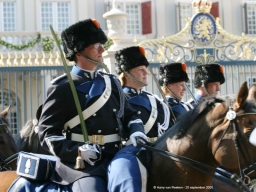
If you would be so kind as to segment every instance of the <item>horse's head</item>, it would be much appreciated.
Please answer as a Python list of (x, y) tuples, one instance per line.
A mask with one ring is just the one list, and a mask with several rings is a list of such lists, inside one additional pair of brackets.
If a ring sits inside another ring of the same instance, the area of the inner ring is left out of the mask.
[[(8, 107), (8, 108), (1, 112), (0, 115), (0, 149), (1, 147), (0, 154), (0, 164), (2, 164), (4, 160), (5, 160), (9, 157), (17, 153), (18, 151), (11, 132), (9, 129), (9, 125), (7, 119), (8, 112), (10, 107)], [(7, 165), (10, 167), (14, 170), (16, 170), (16, 161), (14, 161), (11, 163)]]
[[(231, 102), (224, 102), (219, 105), (215, 107), (211, 114), (212, 122), (211, 122), (213, 127), (217, 126), (213, 131), (209, 141), (209, 144), (211, 148), (216, 161), (218, 164), (231, 171), (239, 174), (239, 165), (243, 168), (247, 167), (256, 161), (256, 152), (255, 154), (256, 147), (249, 143), (249, 136), (252, 131), (256, 126), (256, 107), (255, 103), (247, 100), (248, 92), (247, 81), (241, 87), (233, 104), (233, 106)], [(217, 117), (212, 119), (214, 115)]]
[[(162, 151), (169, 151), (168, 156), (175, 157), (168, 161), (167, 155), (162, 152), (153, 152), (149, 170), (151, 188), (157, 184), (165, 186), (210, 186), (213, 178), (204, 173), (214, 174), (214, 168), (221, 166), (228, 170), (239, 174), (239, 164), (243, 168), (247, 168), (251, 163), (248, 153), (253, 160), (256, 161), (256, 148), (249, 141), (249, 134), (256, 126), (256, 107), (254, 103), (247, 100), (248, 92), (246, 81), (241, 87), (236, 97), (227, 101), (214, 97), (210, 97), (206, 98), (201, 102), (192, 110), (180, 116), (174, 126), (165, 132), (152, 146)], [(207, 172), (201, 165), (207, 165), (211, 167)], [(237, 151), (236, 146), (240, 149)], [(175, 172), (175, 177), (172, 176)]]

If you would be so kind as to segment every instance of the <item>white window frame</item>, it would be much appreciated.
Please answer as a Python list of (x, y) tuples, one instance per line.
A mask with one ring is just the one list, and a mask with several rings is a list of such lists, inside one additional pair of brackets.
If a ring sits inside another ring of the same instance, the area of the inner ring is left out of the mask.
[(14, 12), (15, 16), (14, 14), (15, 22), (15, 29), (12, 31), (16, 31), (18, 26), (17, 25), (17, 2), (12, 0), (13, 1), (7, 0), (2, 0), (4, 1), (0, 1), (0, 24), (1, 22), (0, 27), (0, 31), (4, 31), (4, 25), (3, 18), (4, 20), (3, 11), (3, 3), (7, 2), (11, 2), (15, 3)]
[[(69, 26), (71, 25), (72, 19), (72, 7), (74, 2), (72, 1), (74, 0), (37, 0), (37, 2), (36, 6), (38, 11), (37, 12), (37, 20), (39, 21), (37, 25), (38, 31), (43, 31), (42, 26), (42, 19), (41, 14), (42, 16), (41, 7), (41, 3), (44, 2), (49, 2), (54, 3), (54, 8), (55, 10), (53, 12), (54, 15), (53, 16), (54, 20), (53, 18), (53, 25), (52, 27), (57, 31), (55, 32), (60, 32), (62, 31), (58, 31), (58, 26), (57, 19), (58, 21), (57, 13), (58, 15), (57, 11), (55, 11), (57, 8), (57, 3), (64, 2), (70, 3), (69, 4), (69, 9), (70, 13), (69, 18)], [(46, 31), (45, 29), (44, 31)], [(50, 29), (49, 30), (50, 32)]]
[[(247, 80), (248, 84), (249, 88), (252, 84), (256, 84), (256, 76), (251, 76), (249, 77), (248, 78), (248, 82)], [(252, 81), (251, 82), (251, 80), (252, 80)]]
[[(254, 6), (254, 13), (255, 11), (254, 21), (251, 22), (255, 22), (255, 24), (251, 26), (254, 26), (255, 28), (255, 29), (252, 29), (252, 32), (254, 33), (249, 33), (248, 19), (248, 17), (246, 21), (246, 15), (245, 15), (246, 13), (244, 9), (244, 22), (246, 23), (245, 26), (245, 30), (247, 33), (246, 35), (250, 36), (254, 36), (256, 35), (256, 4), (256, 0), (252, 1), (248, 1), (248, 0), (246, 1), (244, 0), (244, 3), (247, 3), (247, 6)], [(247, 25), (247, 29), (246, 27)]]
[[(187, 2), (183, 1), (179, 1), (178, 3), (179, 7), (178, 5), (177, 17), (179, 21), (177, 22), (178, 26), (178, 29), (179, 31), (183, 29), (185, 26), (187, 22), (185, 19), (188, 17), (188, 18), (192, 18), (193, 14), (194, 16), (194, 11), (192, 7), (191, 2), (185, 1)], [(181, 17), (181, 6), (185, 6), (183, 5), (190, 5), (190, 9), (191, 15), (188, 15), (184, 16), (184, 18)]]

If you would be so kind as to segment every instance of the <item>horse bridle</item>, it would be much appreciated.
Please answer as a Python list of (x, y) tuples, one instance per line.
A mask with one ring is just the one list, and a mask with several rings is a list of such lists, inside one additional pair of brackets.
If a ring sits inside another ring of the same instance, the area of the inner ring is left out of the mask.
[[(137, 138), (137, 144), (142, 147), (153, 152), (155, 152), (160, 155), (164, 156), (173, 160), (179, 162), (199, 171), (204, 173), (205, 174), (215, 178), (219, 180), (222, 180), (214, 174), (211, 174), (196, 166), (195, 165), (208, 169), (225, 176), (236, 182), (239, 186), (240, 188), (245, 190), (246, 191), (251, 191), (248, 187), (247, 185), (251, 185), (252, 184), (250, 179), (247, 175), (248, 182), (243, 182), (245, 178), (245, 172), (248, 172), (253, 169), (256, 173), (256, 166), (251, 157), (248, 150), (247, 149), (243, 140), (242, 139), (242, 134), (240, 130), (237, 125), (237, 123), (235, 120), (237, 116), (240, 116), (252, 114), (256, 114), (256, 113), (246, 113), (238, 115), (234, 112), (232, 108), (230, 108), (230, 110), (227, 115), (231, 116), (226, 118), (233, 118), (231, 119), (230, 119), (230, 123), (224, 131), (213, 153), (214, 156), (223, 138), (231, 124), (232, 124), (233, 129), (234, 133), (233, 134), (235, 139), (234, 140), (235, 147), (237, 152), (237, 156), (239, 164), (240, 177), (235, 174), (231, 174), (215, 168), (194, 160), (183, 156), (178, 155), (165, 151), (156, 148), (151, 146), (152, 144), (148, 142), (142, 138)], [(238, 153), (242, 153), (243, 157), (245, 160), (245, 162), (247, 162), (245, 157), (241, 150), (239, 150), (241, 147), (238, 142), (238, 136), (240, 136), (243, 147), (245, 150), (251, 162), (251, 163), (248, 167), (243, 170), (242, 171), (240, 158)]]
[(8, 165), (18, 158), (18, 154), (20, 153), (15, 153), (17, 154), (14, 154), (6, 159), (3, 159), (0, 155), (0, 172), (3, 171), (10, 171), (13, 169)]
[[(233, 132), (234, 142), (237, 155), (238, 165), (240, 174), (240, 178), (248, 185), (252, 185), (251, 180), (247, 174), (251, 173), (253, 170), (256, 174), (256, 167), (255, 163), (252, 158), (248, 150), (245, 145), (245, 143), (243, 140), (242, 134), (240, 129), (239, 129), (236, 121), (236, 117), (240, 116), (249, 115), (256, 115), (256, 113), (246, 113), (237, 115), (233, 109), (234, 108), (230, 108), (226, 116), (229, 121), (230, 119), (230, 122), (226, 129), (224, 131), (220, 139), (213, 152), (213, 155), (215, 155), (217, 150), (219, 147), (222, 140), (227, 132), (227, 131), (232, 124)], [(240, 158), (239, 154), (241, 154), (243, 158), (247, 165), (247, 167), (246, 168), (242, 170)], [(244, 153), (243, 152), (242, 148), (245, 150), (247, 157), (249, 157), (250, 163), (248, 166), (247, 160)], [(246, 183), (246, 179), (248, 180)]]

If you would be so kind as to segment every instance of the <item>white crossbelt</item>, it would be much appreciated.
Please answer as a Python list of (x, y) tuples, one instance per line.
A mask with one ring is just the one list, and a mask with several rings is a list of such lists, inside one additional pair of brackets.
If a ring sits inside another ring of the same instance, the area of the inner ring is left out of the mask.
[[(155, 97), (151, 95), (147, 95), (149, 99), (151, 106), (151, 113), (147, 122), (144, 126), (144, 133), (147, 134), (150, 130), (154, 124), (157, 118), (158, 113), (157, 109), (157, 105)], [(125, 145), (129, 145), (132, 143), (130, 142), (132, 141), (128, 140)]]
[[(97, 101), (93, 103), (90, 107), (87, 108), (82, 112), (84, 120), (88, 119), (88, 118), (94, 114), (107, 102), (110, 97), (112, 89), (111, 84), (111, 82), (109, 76), (105, 75), (103, 76), (105, 81), (106, 86), (104, 91), (102, 95), (99, 97)], [(77, 116), (76, 116), (67, 122), (65, 123), (64, 128), (66, 130), (68, 126), (71, 129), (80, 124), (80, 119), (78, 114)]]
[[(120, 138), (118, 134), (112, 134), (110, 135), (106, 135), (102, 136), (105, 144), (106, 143), (121, 141), (120, 140)], [(71, 140), (74, 141), (80, 142), (84, 142), (84, 138), (82, 134), (80, 134), (72, 133), (71, 136)], [(93, 142), (93, 136), (89, 136), (89, 140), (92, 144)], [(95, 136), (97, 136), (96, 134)]]
[(150, 130), (154, 124), (157, 118), (158, 113), (157, 108), (156, 100), (154, 96), (148, 95), (147, 95), (150, 101), (151, 107), (151, 113), (147, 122), (144, 126), (144, 131), (146, 135)]

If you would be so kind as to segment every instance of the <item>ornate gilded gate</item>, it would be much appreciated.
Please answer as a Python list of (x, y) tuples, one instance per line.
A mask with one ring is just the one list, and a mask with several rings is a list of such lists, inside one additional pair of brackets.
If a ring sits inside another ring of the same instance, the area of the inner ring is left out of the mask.
[[(255, 73), (256, 69), (255, 65), (256, 53), (256, 38), (247, 37), (244, 33), (240, 36), (233, 35), (230, 33), (224, 30), (220, 24), (220, 18), (214, 18), (210, 13), (212, 3), (208, 0), (194, 0), (191, 5), (195, 11), (195, 15), (191, 19), (187, 19), (186, 26), (181, 31), (174, 35), (167, 37), (163, 37), (159, 39), (146, 40), (138, 44), (146, 49), (146, 56), (151, 63), (160, 64), (179, 62), (185, 62), (188, 67), (187, 71), (190, 79), (189, 85), (192, 91), (194, 90), (193, 83), (195, 65), (214, 63), (218, 63), (224, 66), (225, 72), (226, 83), (221, 86), (221, 94), (232, 94), (237, 92), (241, 84), (245, 81), (247, 81), (249, 85), (256, 82), (256, 77)], [(156, 86), (149, 87), (149, 90), (154, 92), (157, 91)], [(154, 71), (158, 76), (158, 69)], [(187, 95), (185, 100), (191, 96)]]

